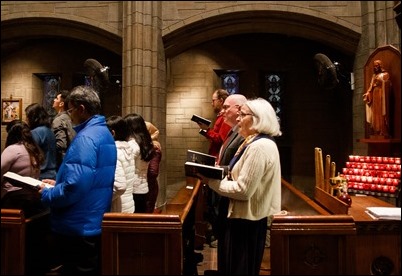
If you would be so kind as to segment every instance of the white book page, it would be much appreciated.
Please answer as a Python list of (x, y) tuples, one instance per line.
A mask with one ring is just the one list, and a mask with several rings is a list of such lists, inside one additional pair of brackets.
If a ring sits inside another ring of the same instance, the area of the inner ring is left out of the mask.
[[(35, 187), (39, 186), (37, 185), (46, 184), (44, 185), (48, 188), (53, 188), (54, 186), (43, 182), (37, 179), (30, 177), (26, 176), (22, 176), (18, 174), (12, 172), (8, 172), (3, 175), (3, 177), (4, 177), (18, 181), (32, 186)], [(12, 180), (11, 181), (8, 182), (12, 182)], [(13, 182), (12, 184), (14, 185)], [(17, 186), (16, 184), (15, 186)]]

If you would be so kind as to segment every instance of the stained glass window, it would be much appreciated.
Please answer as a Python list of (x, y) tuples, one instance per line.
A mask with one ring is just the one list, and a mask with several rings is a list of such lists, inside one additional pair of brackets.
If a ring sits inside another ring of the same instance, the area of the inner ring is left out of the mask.
[(46, 110), (51, 118), (52, 118), (56, 115), (56, 111), (53, 109), (53, 105), (55, 97), (56, 97), (60, 90), (60, 85), (61, 77), (58, 75), (44, 75), (43, 80), (43, 85), (44, 85), (43, 89), (44, 93), (43, 102), (43, 106)]
[(225, 73), (221, 75), (220, 76), (222, 84), (222, 87), (230, 93), (228, 94), (235, 94), (239, 92), (239, 77), (237, 73)]
[(264, 86), (267, 99), (271, 104), (275, 110), (278, 118), (279, 122), (281, 122), (282, 114), (282, 100), (283, 86), (283, 82), (281, 74), (273, 73), (269, 73), (264, 76)]

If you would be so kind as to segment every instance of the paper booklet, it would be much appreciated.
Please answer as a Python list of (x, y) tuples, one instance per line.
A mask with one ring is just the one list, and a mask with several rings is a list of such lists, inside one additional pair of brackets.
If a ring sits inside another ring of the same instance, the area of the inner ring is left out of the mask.
[(197, 173), (198, 173), (208, 178), (221, 180), (224, 176), (224, 171), (223, 167), (221, 167), (205, 165), (198, 163), (191, 162), (187, 161), (186, 163), (185, 161), (185, 175), (188, 177), (194, 177), (198, 178)]
[(22, 176), (18, 174), (12, 172), (8, 172), (3, 175), (3, 178), (13, 185), (19, 187), (27, 188), (32, 189), (39, 190), (39, 185), (44, 184), (48, 188), (53, 188), (54, 186), (43, 182), (37, 179), (30, 177), (26, 176)]
[(366, 209), (368, 214), (378, 219), (385, 220), (401, 220), (401, 207), (367, 207)]
[(194, 114), (191, 119), (193, 121), (198, 123), (202, 123), (207, 125), (208, 127), (211, 123), (211, 120), (209, 120), (205, 118), (198, 115)]
[(186, 161), (203, 164), (207, 165), (214, 166), (216, 162), (216, 158), (215, 156), (200, 152), (192, 150), (187, 150), (187, 159)]

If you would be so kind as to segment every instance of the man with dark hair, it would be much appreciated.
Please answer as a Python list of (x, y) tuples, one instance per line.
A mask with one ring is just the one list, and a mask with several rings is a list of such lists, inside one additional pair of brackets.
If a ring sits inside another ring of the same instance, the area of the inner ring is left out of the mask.
[(68, 104), (67, 99), (69, 92), (68, 90), (62, 90), (58, 93), (53, 102), (53, 108), (57, 113), (52, 122), (52, 129), (55, 135), (56, 139), (56, 151), (57, 171), (60, 166), (68, 147), (75, 135), (75, 132), (72, 126), (71, 119), (67, 113)]
[(113, 189), (117, 157), (117, 151), (114, 139), (106, 124), (105, 117), (99, 114), (101, 109), (100, 99), (94, 89), (88, 86), (79, 86), (73, 88), (68, 98), (68, 110), (76, 135), (69, 148), (57, 173), (56, 181), (44, 179), (43, 182), (53, 184), (55, 188), (46, 188), (42, 183), (40, 191), (43, 204), (51, 209), (50, 219), (54, 250), (53, 255), (60, 254), (57, 264), (61, 264), (61, 275), (100, 275), (101, 229), (104, 213), (110, 211)]
[(216, 89), (213, 94), (211, 103), (214, 111), (217, 115), (213, 128), (209, 128), (209, 126), (205, 124), (201, 123), (197, 123), (201, 129), (200, 133), (208, 139), (210, 143), (208, 154), (218, 157), (219, 150), (226, 136), (230, 129), (230, 127), (224, 121), (222, 115), (222, 107), (225, 100), (229, 95), (227, 91), (223, 89)]

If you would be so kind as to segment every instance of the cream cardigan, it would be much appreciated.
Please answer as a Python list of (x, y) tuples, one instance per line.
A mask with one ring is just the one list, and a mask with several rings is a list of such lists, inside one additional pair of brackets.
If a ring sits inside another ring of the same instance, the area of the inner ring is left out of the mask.
[(271, 139), (261, 138), (249, 144), (240, 158), (231, 171), (231, 176), (233, 180), (228, 180), (227, 176), (222, 181), (210, 179), (208, 185), (219, 194), (228, 197), (230, 200), (228, 214), (228, 218), (239, 218), (251, 220), (258, 220), (280, 212), (281, 208), (281, 173), (280, 158), (277, 146)]

